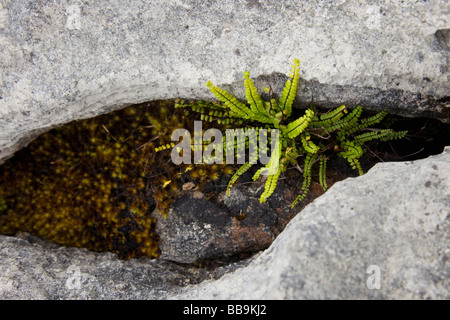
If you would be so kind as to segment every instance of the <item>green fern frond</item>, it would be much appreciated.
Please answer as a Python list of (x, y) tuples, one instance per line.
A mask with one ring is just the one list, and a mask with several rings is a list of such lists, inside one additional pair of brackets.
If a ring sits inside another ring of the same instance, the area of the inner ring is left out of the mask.
[(340, 128), (344, 129), (352, 127), (359, 119), (361, 115), (363, 110), (362, 106), (359, 105), (354, 109), (346, 116), (335, 124), (335, 126), (337, 126)]
[(214, 95), (215, 95), (217, 99), (224, 103), (231, 111), (230, 115), (235, 115), (244, 119), (251, 119), (254, 115), (251, 109), (248, 108), (243, 102), (239, 101), (236, 97), (229, 93), (225, 90), (213, 85), (211, 81), (207, 81), (207, 86)]
[(326, 173), (327, 158), (323, 155), (322, 154), (319, 158), (319, 182), (325, 192), (327, 190)]
[(291, 206), (292, 209), (297, 203), (298, 203), (304, 200), (306, 197), (308, 193), (311, 184), (312, 174), (312, 166), (317, 158), (317, 154), (307, 154), (305, 158), (304, 165), (303, 177), (303, 181), (301, 189), (302, 193), (296, 197)]
[(228, 110), (222, 105), (213, 102), (207, 101), (193, 101), (188, 104), (183, 100), (177, 99), (175, 102), (175, 108), (182, 108), (189, 109), (194, 112), (200, 114), (200, 120), (210, 122), (216, 122), (219, 124), (225, 124), (227, 125), (234, 124), (238, 125), (243, 123), (243, 119), (234, 114), (230, 114), (229, 110)]
[(405, 137), (408, 131), (406, 130), (404, 131), (392, 132), (392, 133), (383, 137), (380, 137), (379, 140), (382, 141), (396, 140), (401, 139)]
[(227, 186), (226, 193), (229, 198), (231, 189), (240, 176), (250, 169), (253, 165), (254, 164), (246, 163), (245, 163), (234, 173), (229, 182)]
[(384, 136), (388, 135), (388, 134), (392, 133), (392, 130), (390, 129), (386, 129), (388, 130), (383, 130), (379, 132), (368, 132), (355, 136), (355, 140), (356, 140), (361, 143), (367, 142), (372, 140), (379, 139)]
[(349, 158), (358, 158), (362, 156), (364, 152), (360, 143), (358, 143), (355, 141), (344, 141), (341, 145), (342, 149), (346, 150), (341, 152), (340, 151), (339, 155), (346, 159)]
[(260, 197), (260, 203), (262, 203), (266, 201), (268, 197), (272, 195), (277, 185), (277, 182), (281, 172), (281, 169), (279, 169), (275, 174), (271, 175), (268, 176), (266, 181), (264, 191)]
[(279, 100), (279, 105), (282, 112), (287, 119), (291, 115), (293, 102), (296, 96), (299, 79), (299, 75), (300, 59), (294, 59), (291, 68), (290, 79), (288, 79), (282, 92), (282, 94)]
[(283, 145), (283, 141), (278, 140), (278, 142), (275, 146), (274, 150), (272, 150), (271, 158), (264, 168), (261, 168), (254, 174), (253, 179), (254, 181), (258, 179), (262, 172), (264, 171), (268, 174), (263, 193), (260, 197), (260, 203), (265, 202), (269, 196), (273, 193), (276, 187), (278, 179), (281, 173), (281, 172), (285, 171), (285, 167), (281, 165), (280, 160)]
[(357, 169), (359, 174), (359, 175), (363, 175), (364, 173), (360, 164), (359, 160), (355, 158), (356, 159), (352, 159), (350, 158), (348, 159), (347, 159), (350, 164), (352, 168), (353, 169)]
[(311, 138), (310, 134), (307, 132), (305, 132), (300, 135), (300, 136), (303, 148), (308, 152), (308, 153), (313, 154), (317, 153), (319, 151), (319, 147), (310, 140)]
[[(328, 128), (336, 124), (344, 115), (347, 111), (346, 107), (347, 106), (343, 105), (327, 113), (320, 116), (315, 116), (311, 122), (309, 127), (312, 128), (320, 128), (318, 127)], [(329, 129), (326, 130), (330, 131)]]
[(356, 130), (360, 130), (368, 127), (378, 123), (380, 122), (388, 115), (389, 111), (390, 110), (383, 110), (378, 113), (368, 118), (364, 119), (361, 120), (361, 125), (357, 127), (359, 128)]
[(264, 102), (257, 92), (257, 90), (253, 82), (250, 78), (250, 72), (244, 72), (244, 79), (245, 95), (248, 103), (250, 107), (254, 114), (254, 120), (264, 123), (272, 123), (271, 116), (267, 113)]
[(314, 112), (310, 109), (306, 109), (305, 115), (290, 123), (284, 128), (282, 130), (284, 135), (291, 139), (295, 138), (296, 137), (302, 133), (308, 126), (314, 116)]
[(336, 122), (345, 114), (343, 113), (347, 113), (347, 110), (345, 105), (341, 105), (341, 106), (326, 113), (320, 116), (320, 120), (324, 121), (327, 120), (331, 120), (333, 124), (334, 123)]
[(339, 140), (343, 140), (345, 136), (348, 136), (358, 131), (369, 127), (382, 121), (384, 118), (389, 112), (388, 110), (384, 110), (368, 118), (362, 119), (359, 123), (355, 122), (353, 125), (349, 125), (345, 127), (339, 132), (338, 137)]
[(364, 151), (360, 143), (355, 141), (344, 141), (341, 146), (345, 151), (339, 152), (339, 156), (347, 160), (353, 169), (358, 169), (359, 174), (362, 175), (363, 171), (360, 164), (358, 159), (364, 154)]
[[(345, 117), (340, 119), (334, 123), (333, 122), (327, 121), (321, 125), (320, 120), (317, 120), (313, 122), (315, 123), (311, 123), (311, 127), (322, 127), (325, 131), (326, 132), (332, 132), (341, 129), (349, 128), (353, 126), (358, 120), (363, 110), (362, 106), (357, 106), (355, 109), (346, 116)], [(343, 113), (347, 113), (347, 111), (342, 111)]]

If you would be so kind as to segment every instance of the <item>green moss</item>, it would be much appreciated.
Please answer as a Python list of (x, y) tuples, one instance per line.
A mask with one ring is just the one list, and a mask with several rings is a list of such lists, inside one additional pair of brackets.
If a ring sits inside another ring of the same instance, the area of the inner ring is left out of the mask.
[(52, 130), (42, 135), (0, 167), (0, 214), (0, 233), (10, 235), (20, 232), (26, 232), (66, 246), (84, 247), (91, 250), (116, 252), (122, 259), (143, 256), (153, 258), (159, 256), (158, 237), (155, 231), (155, 218), (150, 215), (156, 207), (163, 215), (167, 214), (168, 207), (186, 181), (194, 181), (197, 186), (217, 177), (220, 168), (216, 166), (174, 166), (170, 160), (170, 153), (155, 153), (155, 146), (170, 142), (170, 136), (175, 128), (190, 128), (194, 122), (184, 111), (175, 109), (172, 101), (160, 101), (131, 107), (91, 119), (74, 122), (60, 128)]

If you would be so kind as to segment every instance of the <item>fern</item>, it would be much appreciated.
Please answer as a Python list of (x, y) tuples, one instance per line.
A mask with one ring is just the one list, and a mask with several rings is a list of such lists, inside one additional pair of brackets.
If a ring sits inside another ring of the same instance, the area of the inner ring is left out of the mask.
[[(220, 124), (224, 124), (229, 125), (234, 124), (238, 125), (243, 123), (243, 118), (238, 118), (233, 114), (232, 114), (224, 107), (213, 102), (200, 100), (186, 104), (186, 101), (178, 99), (175, 102), (175, 108), (182, 108), (189, 109), (195, 113), (199, 113), (202, 121), (212, 122), (214, 121)], [(185, 115), (189, 115), (189, 111), (186, 111)]]
[(281, 96), (279, 100), (279, 104), (280, 110), (287, 118), (291, 115), (292, 109), (292, 105), (296, 96), (299, 79), (299, 74), (300, 60), (295, 58), (291, 67), (290, 79), (286, 83)]
[(230, 114), (247, 120), (251, 118), (254, 114), (245, 104), (241, 102), (235, 97), (226, 91), (215, 86), (208, 80), (207, 85), (208, 87), (213, 94), (231, 110)]
[(348, 122), (345, 125), (339, 133), (337, 138), (341, 140), (357, 131), (361, 130), (378, 123), (382, 121), (384, 118), (389, 112), (388, 110), (383, 110), (375, 115), (365, 119), (363, 119), (358, 123), (357, 121), (353, 121), (353, 123)]
[(326, 191), (328, 187), (327, 188), (326, 175), (326, 168), (327, 160), (326, 156), (322, 155), (321, 154), (319, 161), (319, 182), (322, 187), (324, 191)]
[(260, 197), (260, 203), (265, 202), (269, 196), (273, 193), (276, 187), (278, 179), (281, 173), (281, 170), (278, 170), (275, 174), (271, 175), (268, 176), (265, 184), (265, 188), (264, 191)]
[(302, 133), (308, 126), (312, 119), (314, 115), (314, 113), (311, 109), (307, 109), (309, 110), (306, 110), (305, 115), (290, 123), (284, 128), (282, 130), (284, 135), (288, 137), (290, 139), (292, 139), (296, 137)]
[(355, 141), (346, 141), (342, 143), (342, 147), (345, 151), (340, 152), (339, 155), (340, 156), (348, 161), (353, 169), (357, 169), (360, 175), (362, 175), (363, 171), (360, 164), (358, 159), (363, 155), (364, 151), (361, 144), (359, 142)]
[(264, 102), (257, 92), (257, 90), (253, 82), (250, 78), (250, 72), (244, 72), (244, 79), (245, 95), (250, 107), (254, 114), (254, 120), (264, 123), (272, 123), (270, 115), (266, 110)]
[[(263, 100), (257, 91), (248, 71), (243, 73), (243, 79), (247, 104), (239, 100), (227, 91), (214, 86), (209, 80), (206, 85), (220, 102), (198, 101), (188, 104), (183, 100), (177, 100), (176, 107), (188, 108), (192, 111), (200, 114), (202, 120), (211, 122), (216, 121), (220, 124), (235, 124), (244, 123), (251, 129), (255, 129), (258, 137), (260, 129), (279, 129), (279, 143), (272, 152), (270, 160), (264, 167), (259, 168), (253, 176), (253, 180), (257, 180), (264, 174), (266, 178), (263, 192), (260, 197), (260, 202), (265, 202), (273, 193), (276, 188), (279, 178), (287, 169), (289, 165), (298, 166), (298, 159), (303, 159), (303, 180), (300, 193), (291, 205), (294, 206), (306, 197), (311, 185), (313, 167), (315, 163), (319, 163), (319, 182), (323, 189), (327, 190), (326, 174), (328, 153), (335, 152), (349, 163), (352, 168), (357, 170), (361, 176), (363, 172), (359, 159), (365, 154), (365, 143), (375, 140), (384, 141), (405, 138), (406, 131), (396, 132), (390, 129), (371, 129), (372, 126), (382, 121), (389, 112), (384, 110), (370, 117), (362, 119), (363, 106), (358, 106), (350, 112), (344, 104), (321, 115), (313, 106), (305, 110), (304, 114), (294, 120), (289, 121), (299, 82), (299, 60), (295, 59), (292, 64), (290, 76), (285, 85), (279, 100), (272, 98), (268, 101)], [(250, 162), (245, 162), (234, 174), (229, 181), (226, 192), (229, 197), (232, 187), (241, 176), (251, 168), (256, 161), (253, 157)], [(233, 143), (224, 145), (227, 154), (248, 146), (248, 141), (236, 141)], [(167, 149), (171, 144), (159, 146), (158, 151)], [(265, 140), (270, 141), (266, 135)]]
[(377, 140), (383, 141), (399, 139), (403, 138), (406, 134), (406, 131), (395, 132), (391, 129), (386, 129), (384, 130), (368, 132), (355, 136), (355, 140), (356, 140), (361, 143), (367, 142), (369, 141), (379, 139)]
[(233, 175), (230, 180), (227, 187), (226, 192), (227, 195), (230, 196), (231, 189), (234, 184), (242, 174), (243, 174), (250, 169), (253, 165), (254, 164), (246, 163), (240, 167)]
[(319, 148), (320, 147), (316, 145), (311, 141), (311, 137), (309, 133), (307, 131), (300, 136), (303, 147), (306, 152), (310, 154), (314, 154), (318, 152)]
[(341, 105), (341, 106), (326, 113), (320, 116), (320, 120), (323, 121), (330, 121), (333, 123), (337, 122), (343, 115), (345, 113), (347, 113), (347, 110), (345, 105)]

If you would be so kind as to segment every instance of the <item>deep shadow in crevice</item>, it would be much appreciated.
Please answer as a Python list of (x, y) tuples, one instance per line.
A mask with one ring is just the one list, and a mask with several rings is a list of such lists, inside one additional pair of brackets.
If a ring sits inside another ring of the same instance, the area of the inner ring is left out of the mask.
[(442, 153), (445, 147), (450, 145), (450, 124), (443, 123), (438, 120), (429, 118), (408, 118), (397, 116), (387, 116), (385, 125), (397, 131), (405, 130), (409, 131), (404, 139), (380, 143), (375, 146), (375, 151), (383, 154), (383, 161), (411, 161), (426, 158), (430, 156)]

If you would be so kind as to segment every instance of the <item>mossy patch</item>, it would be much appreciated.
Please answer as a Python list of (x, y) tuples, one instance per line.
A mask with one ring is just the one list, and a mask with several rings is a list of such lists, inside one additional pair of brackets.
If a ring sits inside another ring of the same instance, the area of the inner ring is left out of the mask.
[(177, 128), (191, 128), (193, 121), (185, 111), (173, 108), (173, 101), (158, 101), (129, 107), (125, 109), (90, 119), (77, 121), (43, 134), (0, 167), (0, 233), (10, 235), (20, 232), (26, 232), (66, 246), (82, 247), (90, 250), (115, 252), (123, 259), (142, 256), (154, 258), (159, 256), (158, 237), (155, 231), (155, 218), (151, 215), (155, 208), (163, 215), (167, 214), (169, 204), (178, 194), (186, 182), (193, 182), (195, 187), (207, 186), (207, 182), (231, 171), (223, 170), (225, 165), (202, 166), (174, 165), (171, 161), (169, 152), (155, 153), (155, 146), (170, 142), (171, 133)]
[[(155, 151), (158, 147), (171, 143), (171, 133), (178, 128), (184, 128), (193, 133), (193, 124), (201, 115), (189, 113), (185, 108), (174, 108), (175, 101), (155, 101), (134, 106), (92, 119), (77, 121), (45, 133), (0, 167), (0, 233), (10, 235), (26, 232), (65, 246), (83, 247), (94, 251), (113, 252), (123, 259), (142, 257), (155, 258), (159, 256), (159, 238), (155, 229), (158, 216), (151, 214), (157, 209), (163, 217), (168, 214), (169, 204), (183, 192), (200, 191), (209, 201), (225, 190), (232, 173), (238, 168), (230, 165), (173, 165), (170, 149), (160, 152)], [(393, 141), (388, 144), (374, 144), (361, 163), (365, 172), (378, 161), (411, 160), (442, 152), (443, 146), (448, 145), (449, 126), (427, 119), (406, 119), (391, 116), (385, 125), (400, 130), (408, 129), (412, 134), (404, 141)], [(283, 202), (290, 203), (301, 190), (297, 169), (290, 167), (281, 178), (286, 184), (275, 203), (268, 202), (277, 212), (284, 210)], [(326, 182), (329, 188), (335, 182), (356, 174), (346, 164), (344, 160), (332, 154), (327, 169)], [(325, 191), (318, 182), (321, 173), (312, 171), (313, 181), (309, 194), (295, 211), (289, 213), (287, 220), (279, 225), (284, 226), (293, 215)], [(245, 221), (247, 206), (239, 209), (239, 204), (235, 204), (229, 215)], [(203, 121), (203, 130), (213, 127), (223, 131), (231, 126), (227, 124), (211, 123)], [(252, 181), (253, 171), (249, 170), (249, 177), (243, 175), (238, 183), (263, 185), (264, 182)]]

